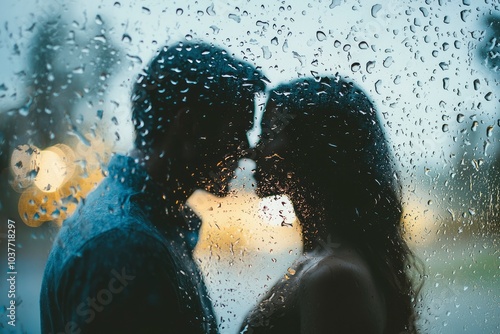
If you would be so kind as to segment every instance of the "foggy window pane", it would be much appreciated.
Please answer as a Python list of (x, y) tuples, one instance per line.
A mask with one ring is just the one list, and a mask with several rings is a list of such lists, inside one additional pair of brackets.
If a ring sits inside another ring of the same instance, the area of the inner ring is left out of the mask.
[[(401, 236), (418, 260), (408, 270), (419, 293), (415, 299), (416, 325), (420, 333), (496, 333), (500, 331), (499, 299), (500, 139), (499, 89), (500, 57), (500, 8), (496, 1), (310, 1), (168, 1), (100, 1), (78, 2), (5, 0), (0, 18), (0, 236), (0, 266), (15, 277), (14, 294), (2, 293), (0, 302), (3, 307), (0, 327), (8, 333), (40, 333), (40, 289), (47, 258), (64, 221), (85, 205), (87, 197), (110, 175), (107, 166), (116, 154), (127, 155), (142, 136), (146, 140), (151, 127), (132, 117), (133, 101), (143, 98), (153, 108), (151, 100), (133, 94), (135, 85), (145, 84), (146, 91), (158, 83), (186, 84), (185, 97), (202, 75), (186, 68), (169, 69), (175, 76), (148, 78), (145, 72), (154, 57), (179, 42), (192, 43), (199, 41), (227, 50), (227, 56), (254, 66), (266, 78), (260, 79), (266, 90), (255, 92), (253, 124), (243, 145), (246, 153), (235, 165), (235, 172), (209, 173), (206, 179), (221, 178), (228, 182), (228, 196), (219, 196), (216, 186), (199, 187), (181, 207), (187, 223), (200, 227), (198, 235), (185, 238), (194, 248), (193, 257), (203, 276), (220, 333), (238, 333), (247, 316), (278, 282), (293, 279), (304, 258), (317, 256), (306, 251), (308, 238), (319, 233), (302, 223), (294, 197), (279, 190), (286, 187), (258, 177), (259, 161), (253, 150), (270, 139), (265, 162), (277, 162), (301, 155), (297, 145), (279, 149), (294, 140), (276, 135), (292, 123), (298, 128), (286, 134), (305, 133), (303, 138), (334, 138), (324, 159), (344, 167), (324, 177), (324, 194), (316, 194), (320, 208), (316, 215), (335, 206), (352, 209), (350, 215), (339, 212), (339, 217), (370, 216), (369, 207), (385, 206), (385, 198), (360, 186), (360, 195), (346, 185), (362, 183), (364, 173), (384, 182), (370, 166), (360, 166), (360, 161), (380, 158), (379, 151), (393, 158), (380, 168), (394, 169), (389, 178), (401, 196)], [(336, 121), (334, 115), (314, 125), (292, 121), (295, 116), (279, 116), (284, 105), (307, 111), (329, 94), (328, 89), (350, 82), (356, 88), (338, 88), (340, 101), (366, 101), (349, 109), (351, 114), (375, 113), (370, 125)], [(226, 134), (224, 128), (202, 127), (193, 143), (178, 143), (179, 151), (191, 145), (210, 157), (226, 150), (226, 143), (214, 147), (207, 137)], [(211, 107), (222, 103), (206, 92), (213, 88), (229, 104), (246, 89), (216, 82), (209, 75), (199, 100)], [(315, 97), (293, 100), (298, 91), (280, 92), (281, 87), (303, 81), (328, 88), (314, 90)], [(310, 166), (311, 175), (319, 175), (331, 165), (320, 166), (312, 148), (298, 164)], [(355, 153), (371, 147), (361, 159), (341, 148), (360, 142)], [(337, 204), (359, 195), (359, 205)], [(205, 57), (189, 59), (194, 69)], [(258, 182), (270, 182), (264, 196)], [(336, 246), (336, 236), (323, 242)], [(264, 116), (277, 112), (277, 119)], [(337, 176), (339, 187), (331, 186)], [(14, 313), (7, 308), (15, 303)]]

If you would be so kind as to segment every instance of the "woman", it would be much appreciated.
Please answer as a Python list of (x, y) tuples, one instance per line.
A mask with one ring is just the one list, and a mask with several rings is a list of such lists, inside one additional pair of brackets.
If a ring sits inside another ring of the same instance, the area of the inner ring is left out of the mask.
[(373, 106), (364, 93), (354, 85), (339, 77), (319, 79), (303, 79), (279, 86), (271, 92), (262, 123), (263, 132), (258, 151), (256, 178), (259, 184), (258, 190), (260, 197), (286, 193), (291, 200), (303, 230), (304, 255), (296, 262), (282, 281), (277, 283), (247, 318), (241, 329), (247, 333), (387, 333), (416, 332), (414, 303), (416, 293), (408, 272), (415, 260), (401, 236), (400, 223), (402, 209), (397, 178), (387, 142)]

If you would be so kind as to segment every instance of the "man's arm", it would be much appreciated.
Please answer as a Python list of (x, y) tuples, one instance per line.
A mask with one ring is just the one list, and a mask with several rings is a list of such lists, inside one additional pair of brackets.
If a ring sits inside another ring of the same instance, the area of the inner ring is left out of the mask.
[(66, 264), (56, 288), (58, 308), (63, 314), (51, 316), (61, 316), (64, 320), (64, 333), (162, 333), (189, 328), (189, 322), (182, 313), (179, 286), (176, 281), (176, 273), (178, 269), (165, 246), (151, 235), (131, 229), (113, 229), (87, 242), (84, 248)]

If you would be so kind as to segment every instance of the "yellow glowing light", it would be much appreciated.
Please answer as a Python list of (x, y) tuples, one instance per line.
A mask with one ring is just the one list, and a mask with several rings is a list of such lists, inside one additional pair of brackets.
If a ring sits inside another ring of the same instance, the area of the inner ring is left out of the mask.
[(429, 244), (436, 240), (436, 222), (439, 221), (438, 213), (431, 203), (433, 202), (425, 203), (425, 195), (419, 198), (415, 197), (410, 198), (404, 205), (402, 218), (403, 234), (404, 239), (412, 246), (419, 246)]
[(287, 197), (259, 199), (254, 193), (243, 191), (238, 191), (224, 198), (220, 198), (206, 192), (198, 190), (189, 198), (187, 203), (203, 221), (200, 233), (199, 241), (195, 250), (195, 256), (202, 258), (208, 253), (212, 256), (236, 258), (244, 253), (267, 252), (296, 251), (301, 248), (301, 228)]
[(31, 187), (22, 193), (18, 203), (19, 214), (25, 224), (31, 227), (37, 227), (47, 221), (53, 220), (51, 215), (55, 210), (57, 205), (56, 194), (54, 193), (45, 193), (41, 191), (36, 187)]
[(13, 175), (12, 188), (18, 192), (21, 192), (32, 185), (35, 177), (40, 158), (40, 151), (37, 147), (28, 145), (20, 145), (14, 149), (11, 158), (11, 162), (10, 166)]
[(40, 168), (36, 177), (33, 183), (41, 190), (48, 193), (55, 192), (61, 185), (64, 181), (67, 174), (67, 167), (62, 157), (55, 152), (46, 150), (45, 150), (40, 153)]
[(231, 320), (241, 324), (243, 318), (235, 318), (235, 314), (228, 312), (228, 308), (241, 310), (240, 315), (247, 314), (260, 296), (267, 292), (272, 285), (286, 273), (291, 276), (294, 270), (289, 268), (302, 252), (302, 238), (300, 225), (294, 214), (289, 200), (285, 197), (260, 199), (253, 193), (237, 188), (228, 197), (220, 198), (202, 191), (195, 192), (188, 200), (188, 204), (202, 219), (203, 223), (200, 232), (199, 240), (193, 255), (204, 275), (209, 293), (218, 298), (218, 303), (214, 304), (214, 310), (228, 324)]
[(33, 183), (41, 190), (45, 192), (54, 192), (66, 181), (72, 176), (75, 168), (74, 163), (74, 153), (67, 145), (59, 144), (48, 148), (40, 152), (40, 157), (38, 166), (39, 170)]
[[(42, 151), (34, 146), (24, 145), (17, 147), (11, 157), (11, 168), (14, 179), (12, 183), (13, 188), (21, 194), (18, 204), (19, 214), (25, 224), (32, 227), (37, 227), (48, 221), (54, 222), (59, 225), (74, 212), (79, 201), (97, 186), (103, 178), (101, 164), (106, 163), (106, 148), (102, 146), (97, 154), (89, 148), (84, 155), (75, 153), (70, 147), (64, 144), (57, 144)], [(76, 164), (80, 160), (90, 161), (93, 163)], [(104, 159), (100, 160), (103, 155)]]
[(66, 179), (68, 179), (73, 175), (75, 167), (75, 154), (73, 150), (68, 146), (64, 144), (57, 144), (55, 145), (50, 147), (46, 149), (46, 150), (54, 152), (63, 160), (66, 165), (67, 169)]
[(46, 221), (41, 218), (38, 212), (40, 208), (40, 204), (35, 200), (30, 191), (24, 191), (21, 195), (18, 204), (18, 211), (20, 216), (25, 224), (32, 227), (38, 227)]

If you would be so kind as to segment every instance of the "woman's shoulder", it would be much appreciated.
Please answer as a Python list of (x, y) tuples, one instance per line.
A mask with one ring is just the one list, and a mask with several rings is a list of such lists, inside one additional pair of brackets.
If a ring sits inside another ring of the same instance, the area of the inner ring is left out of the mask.
[(338, 245), (335, 249), (331, 249), (311, 252), (303, 262), (302, 275), (303, 282), (317, 281), (319, 283), (325, 280), (330, 283), (332, 279), (340, 281), (352, 279), (366, 281), (373, 281), (372, 274), (368, 263), (359, 253), (354, 246), (347, 245)]
[(378, 285), (366, 260), (358, 253), (354, 247), (342, 246), (322, 256), (302, 274), (298, 296), (301, 307), (301, 319), (307, 321), (301, 325), (308, 327), (313, 326), (318, 333), (328, 329), (337, 329), (340, 333), (347, 332), (382, 332), (385, 326), (386, 313), (385, 298), (382, 290)]

